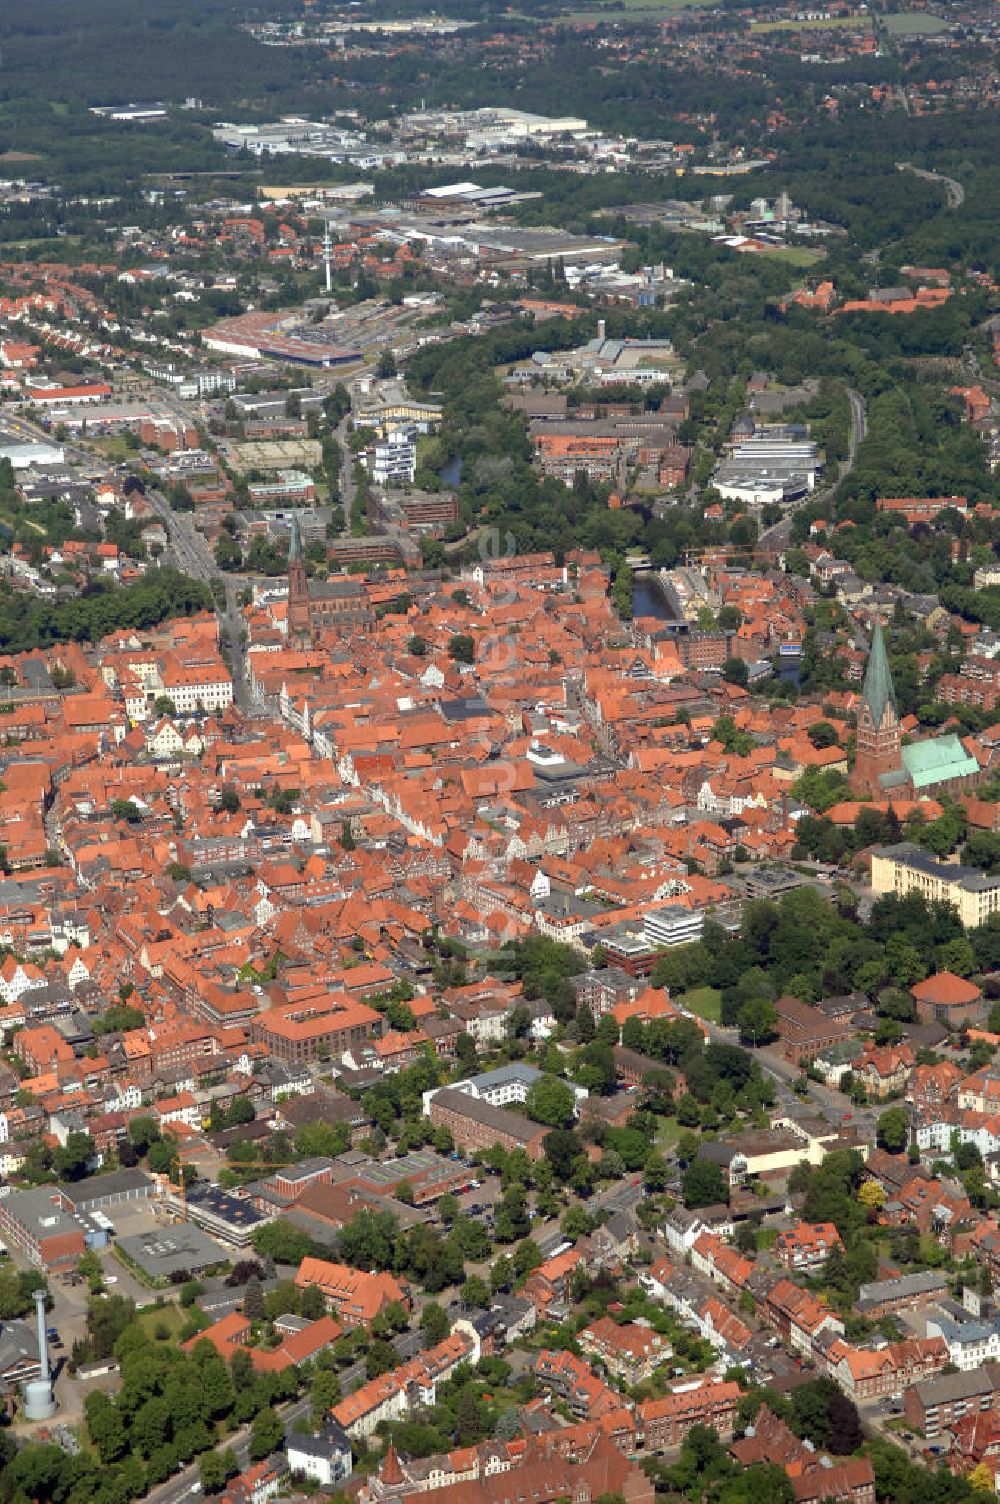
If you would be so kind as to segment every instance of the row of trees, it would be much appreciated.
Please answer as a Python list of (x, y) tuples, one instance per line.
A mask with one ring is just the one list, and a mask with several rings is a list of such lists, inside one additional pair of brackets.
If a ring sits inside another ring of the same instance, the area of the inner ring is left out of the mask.
[(237, 1352), (228, 1366), (209, 1341), (199, 1342), (190, 1354), (149, 1339), (139, 1323), (132, 1320), (115, 1343), (115, 1355), (121, 1367), (122, 1385), (114, 1399), (98, 1391), (88, 1396), (85, 1407), (88, 1432), (103, 1464), (118, 1466), (134, 1496), (172, 1475), (178, 1467), (215, 1445), (218, 1425), (254, 1424), (252, 1451), (263, 1456), (281, 1442), (283, 1428), (272, 1406), (295, 1395), (299, 1385), (294, 1370), (277, 1373), (257, 1374), (247, 1353)]
[(205, 586), (169, 567), (152, 568), (136, 583), (121, 588), (95, 582), (75, 599), (53, 603), (4, 588), (0, 592), (0, 649), (8, 653), (24, 652), (69, 640), (95, 642), (115, 630), (149, 628), (172, 616), (181, 616), (212, 608), (211, 594)]

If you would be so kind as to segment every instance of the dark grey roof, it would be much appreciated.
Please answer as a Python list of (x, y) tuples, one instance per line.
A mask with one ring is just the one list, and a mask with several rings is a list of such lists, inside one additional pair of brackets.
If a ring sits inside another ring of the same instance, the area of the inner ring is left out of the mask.
[(208, 1234), (192, 1224), (184, 1224), (160, 1227), (118, 1239), (119, 1247), (152, 1278), (166, 1276), (178, 1270), (194, 1272), (226, 1262), (229, 1256)]
[(58, 1191), (78, 1210), (85, 1209), (89, 1206), (98, 1204), (107, 1197), (138, 1193), (152, 1195), (153, 1182), (150, 1176), (138, 1168), (126, 1168), (101, 1175), (94, 1175), (79, 1181), (61, 1185)]
[(860, 1286), (858, 1308), (879, 1304), (888, 1299), (905, 1299), (924, 1294), (942, 1291), (948, 1287), (948, 1279), (940, 1271), (926, 1270), (900, 1276), (885, 1280), (869, 1282)]
[(740, 1152), (732, 1146), (721, 1141), (702, 1141), (699, 1146), (698, 1157), (722, 1167), (728, 1168), (736, 1154)]
[(508, 1329), (520, 1323), (533, 1308), (531, 1302), (525, 1298), (512, 1295), (496, 1298), (491, 1309), (502, 1321)]
[(981, 870), (956, 863), (939, 861), (929, 853), (909, 842), (902, 842), (894, 845), (879, 848), (876, 854), (894, 859), (926, 875), (954, 883), (959, 882), (970, 891), (986, 891), (996, 886), (997, 878), (984, 874)]
[(306, 1455), (329, 1460), (339, 1455), (351, 1453), (351, 1441), (340, 1425), (332, 1419), (328, 1419), (319, 1433), (315, 1435), (289, 1430), (286, 1435), (286, 1443), (293, 1449)]
[(264, 1220), (252, 1205), (233, 1196), (213, 1185), (196, 1182), (187, 1190), (188, 1207), (202, 1209), (234, 1228), (256, 1227)]
[(925, 1408), (994, 1392), (1000, 1388), (997, 1365), (987, 1364), (980, 1369), (944, 1374), (916, 1383), (912, 1387)]
[(541, 1130), (539, 1125), (506, 1109), (493, 1106), (487, 1102), (452, 1088), (442, 1088), (435, 1093), (434, 1101), (450, 1111), (473, 1120), (486, 1127), (526, 1143)]
[(440, 709), (446, 720), (453, 722), (487, 717), (492, 714), (490, 708), (480, 695), (465, 698), (440, 701)]
[(37, 1334), (33, 1322), (14, 1320), (4, 1323), (0, 1330), (0, 1378), (7, 1371), (28, 1363), (38, 1364), (39, 1356)]

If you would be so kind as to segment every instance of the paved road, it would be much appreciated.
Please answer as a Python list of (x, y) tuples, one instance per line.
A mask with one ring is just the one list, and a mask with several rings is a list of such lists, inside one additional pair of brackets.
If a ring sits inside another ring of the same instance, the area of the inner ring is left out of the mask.
[(163, 494), (152, 487), (146, 496), (167, 531), (171, 548), (180, 569), (210, 587), (219, 580), (225, 588), (225, 608), (216, 607), (220, 622), (220, 635), (227, 650), (234, 687), (234, 698), (239, 708), (245, 711), (251, 708), (245, 670), (244, 627), (238, 600), (242, 579), (220, 573), (205, 537), (195, 528), (191, 513), (173, 511)]
[[(244, 627), (238, 601), (242, 580), (221, 575), (205, 538), (195, 528), (191, 514), (172, 510), (165, 497), (156, 488), (149, 488), (147, 498), (165, 527), (177, 565), (182, 571), (211, 587), (213, 581), (222, 580), (226, 594), (225, 610), (218, 610), (222, 640), (227, 649), (234, 683), (234, 699), (242, 710), (253, 709), (245, 674)], [(10, 425), (20, 436), (50, 443), (54, 442), (52, 433), (19, 416), (10, 421)], [(70, 441), (61, 445), (69, 462), (89, 466), (95, 464), (96, 454)]]
[(191, 514), (173, 510), (162, 493), (151, 487), (146, 496), (167, 531), (171, 548), (180, 567), (183, 571), (209, 585), (217, 572), (213, 557), (205, 539), (194, 526)]
[[(812, 1106), (833, 1125), (850, 1127), (873, 1140), (878, 1109), (862, 1108), (853, 1105), (845, 1095), (820, 1083), (809, 1080), (808, 1085), (808, 1099)], [(787, 1059), (775, 1048), (760, 1048), (750, 1052), (762, 1070), (779, 1088), (779, 1097), (791, 1098), (791, 1086), (802, 1074), (797, 1065)], [(706, 1026), (712, 1041), (736, 1045), (739, 1041), (738, 1030), (708, 1022)]]
[(848, 389), (847, 393), (851, 411), (851, 428), (847, 459), (841, 473), (841, 478), (850, 472), (854, 467), (859, 446), (867, 436), (867, 417), (864, 399), (852, 389)]
[(788, 547), (791, 540), (791, 519), (792, 515), (790, 511), (776, 523), (761, 533), (756, 546), (758, 553), (763, 550), (772, 550), (779, 551)]
[(920, 168), (909, 162), (900, 162), (896, 164), (897, 171), (907, 171), (924, 180), (940, 183), (944, 186), (947, 198), (948, 207), (953, 210), (960, 208), (965, 202), (965, 191), (963, 185), (954, 179), (930, 170)]
[[(848, 452), (838, 472), (836, 483), (838, 484), (853, 470), (861, 444), (867, 436), (867, 420), (866, 405), (861, 395), (848, 387), (846, 393), (849, 402), (850, 414), (850, 430), (848, 440)], [(833, 481), (807, 499), (814, 502), (821, 497), (832, 493), (834, 489)]]
[(94, 453), (75, 444), (70, 440), (60, 441), (54, 438), (54, 428), (47, 429), (20, 415), (5, 420), (6, 424), (21, 438), (61, 447), (68, 462), (93, 467), (102, 463)]

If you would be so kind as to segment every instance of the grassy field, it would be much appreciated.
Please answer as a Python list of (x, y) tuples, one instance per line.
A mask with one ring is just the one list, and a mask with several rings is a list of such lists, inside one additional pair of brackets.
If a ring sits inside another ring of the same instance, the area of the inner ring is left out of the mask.
[(88, 438), (88, 443), (110, 461), (114, 462), (127, 460), (130, 456), (134, 456), (136, 451), (129, 447), (124, 437), (120, 435)]
[(938, 16), (919, 11), (885, 14), (881, 19), (887, 33), (892, 36), (913, 35), (936, 35), (948, 30), (948, 22)]
[(702, 987), (683, 994), (676, 1001), (681, 1006), (705, 1020), (716, 1024), (720, 1023), (721, 994), (718, 990), (710, 987)]
[(161, 1307), (153, 1306), (148, 1307), (139, 1312), (137, 1318), (149, 1338), (153, 1338), (158, 1328), (166, 1328), (169, 1336), (156, 1339), (176, 1343), (179, 1334), (185, 1323), (185, 1319), (176, 1303), (170, 1302)]
[(657, 1132), (657, 1146), (660, 1150), (668, 1151), (674, 1148), (681, 1133), (685, 1131), (677, 1122), (675, 1117), (661, 1119)]
[(824, 259), (825, 252), (819, 250), (797, 246), (792, 246), (768, 253), (771, 259), (776, 259), (798, 268), (808, 268), (813, 266)]

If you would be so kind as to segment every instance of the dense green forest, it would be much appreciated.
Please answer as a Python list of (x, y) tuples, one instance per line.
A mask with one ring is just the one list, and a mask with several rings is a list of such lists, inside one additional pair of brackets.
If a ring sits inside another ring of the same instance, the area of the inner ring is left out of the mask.
[(49, 100), (58, 106), (78, 102), (89, 104), (158, 100), (184, 101), (189, 95), (213, 104), (287, 94), (308, 82), (305, 59), (292, 50), (264, 48), (238, 27), (243, 20), (274, 15), (272, 8), (252, 3), (237, 6), (226, 0), (158, 0), (129, 4), (122, 0), (94, 0), (83, 13), (75, 0), (46, 0), (42, 7), (27, 0), (6, 0), (0, 12), (0, 46), (3, 52), (2, 99)]

